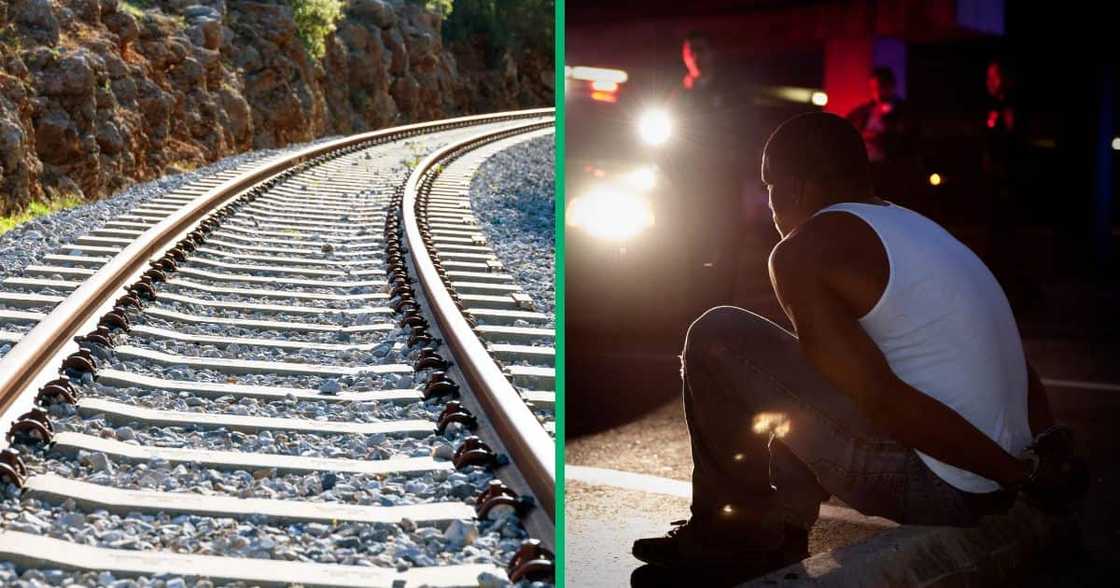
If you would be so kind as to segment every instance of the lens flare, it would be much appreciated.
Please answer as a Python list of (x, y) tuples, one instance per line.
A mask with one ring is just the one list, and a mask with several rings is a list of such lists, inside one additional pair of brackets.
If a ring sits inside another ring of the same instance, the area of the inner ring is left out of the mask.
[(582, 228), (596, 237), (611, 241), (625, 241), (654, 225), (654, 215), (649, 201), (639, 195), (605, 186), (593, 190), (569, 203), (566, 216), (569, 224)]
[(668, 112), (662, 109), (652, 109), (644, 112), (640, 117), (638, 121), (638, 130), (640, 138), (648, 145), (656, 146), (661, 145), (668, 141), (672, 133), (672, 122)]
[(641, 191), (647, 192), (655, 188), (657, 184), (657, 170), (652, 166), (646, 166), (634, 170), (624, 175), (622, 179), (625, 185)]

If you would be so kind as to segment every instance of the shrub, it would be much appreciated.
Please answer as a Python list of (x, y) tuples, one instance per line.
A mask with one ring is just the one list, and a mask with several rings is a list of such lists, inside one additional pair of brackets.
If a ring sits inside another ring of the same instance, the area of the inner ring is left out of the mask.
[(335, 30), (337, 22), (342, 18), (343, 0), (289, 0), (299, 37), (310, 55), (316, 59), (322, 58), (326, 51), (326, 38)]
[(450, 16), (453, 10), (454, 0), (410, 0), (411, 3), (423, 5), (425, 9), (431, 12), (438, 14), (445, 19)]

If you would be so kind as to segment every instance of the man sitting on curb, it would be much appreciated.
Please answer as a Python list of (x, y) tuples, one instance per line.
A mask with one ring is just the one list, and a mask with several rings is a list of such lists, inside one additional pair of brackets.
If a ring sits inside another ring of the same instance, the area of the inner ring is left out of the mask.
[(817, 519), (820, 503), (831, 494), (865, 514), (886, 517), (902, 524), (972, 526), (986, 515), (1007, 512), (1019, 492), (1046, 510), (1062, 510), (1083, 496), (1089, 479), (1082, 463), (1073, 456), (1070, 430), (1054, 426), (1043, 385), (1024, 357), (1019, 331), (1003, 290), (983, 263), (939, 225), (912, 211), (873, 196), (868, 159), (860, 135), (849, 122), (832, 114), (810, 113), (787, 120), (770, 137), (763, 156), (763, 178), (768, 187), (774, 222), (782, 238), (770, 255), (770, 280), (796, 335), (749, 311), (732, 307), (712, 308), (689, 327), (682, 356), (683, 397), (694, 461), (692, 516), (661, 537), (637, 540), (632, 551), (638, 559), (667, 570), (724, 570), (737, 579), (749, 578), (807, 557), (808, 530)]

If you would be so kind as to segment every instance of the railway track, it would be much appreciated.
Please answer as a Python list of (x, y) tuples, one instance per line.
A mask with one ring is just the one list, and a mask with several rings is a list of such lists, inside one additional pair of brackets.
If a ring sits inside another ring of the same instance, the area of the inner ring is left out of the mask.
[(0, 456), (0, 477), (8, 483), (0, 539), (0, 559), (37, 572), (47, 583), (137, 577), (170, 585), (226, 583), (249, 585), (468, 586), (551, 580), (554, 494), (552, 328), (493, 255), (469, 206), (469, 180), (487, 155), (552, 130), (552, 110), (547, 109), (453, 119), (352, 136), (258, 163), (147, 202), (4, 281), (0, 296), (0, 343), (15, 344), (0, 362), (0, 424), (10, 444)]

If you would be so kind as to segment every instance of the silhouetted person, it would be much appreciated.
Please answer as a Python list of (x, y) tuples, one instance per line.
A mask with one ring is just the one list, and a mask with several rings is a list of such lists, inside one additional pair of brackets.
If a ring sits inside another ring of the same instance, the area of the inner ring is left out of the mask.
[(987, 107), (984, 118), (985, 142), (983, 169), (990, 181), (993, 195), (997, 206), (1008, 206), (1014, 203), (1015, 188), (1013, 174), (1015, 163), (1021, 156), (1023, 123), (1015, 94), (1014, 81), (1008, 68), (1001, 60), (993, 60), (987, 66), (985, 83), (988, 96)]
[(871, 165), (875, 195), (909, 205), (915, 194), (915, 180), (917, 175), (914, 140), (914, 121), (907, 103), (897, 94), (895, 76), (889, 68), (881, 67), (873, 70), (868, 82), (870, 100), (851, 111), (846, 117), (860, 131)]
[(681, 44), (682, 61), (686, 70), (679, 87), (673, 92), (670, 102), (678, 133), (673, 146), (677, 191), (696, 206), (692, 238), (697, 252), (696, 264), (707, 264), (708, 273), (714, 273), (714, 281), (707, 291), (716, 300), (729, 301), (742, 246), (741, 215), (741, 191), (752, 177), (757, 185), (757, 175), (739, 165), (755, 134), (749, 126), (753, 119), (749, 100), (745, 96), (745, 85), (726, 67), (708, 35), (702, 32), (689, 32)]
[(982, 157), (982, 168), (989, 196), (987, 204), (989, 235), (989, 262), (1014, 301), (1024, 306), (1035, 301), (1039, 294), (1038, 289), (1024, 276), (1019, 273), (1018, 249), (1015, 238), (1015, 230), (1026, 218), (1022, 167), (1026, 158), (1025, 120), (1018, 100), (1015, 76), (1011, 68), (1005, 60), (995, 59), (990, 61), (986, 69), (987, 106), (983, 118), (984, 147)]
[[(1088, 477), (1073, 452), (1070, 431), (1054, 425), (1043, 384), (1025, 358), (1015, 319), (997, 280), (969, 249), (927, 217), (873, 196), (868, 157), (859, 133), (843, 117), (813, 112), (788, 119), (770, 137), (763, 154), (762, 177), (769, 190), (773, 221), (782, 238), (769, 257), (773, 290), (796, 331), (792, 333), (748, 310), (726, 306), (710, 309), (689, 327), (682, 355), (683, 399), (693, 459), (691, 520), (679, 522), (667, 537), (638, 540), (632, 548), (636, 558), (658, 567), (635, 572), (632, 582), (643, 585), (717, 585), (743, 579), (807, 557), (808, 532), (818, 517), (820, 503), (831, 494), (865, 514), (883, 516), (903, 524), (973, 526), (985, 515), (1006, 512), (1019, 492), (1046, 510), (1062, 510), (1084, 495)], [(665, 584), (674, 570), (684, 575)]]

